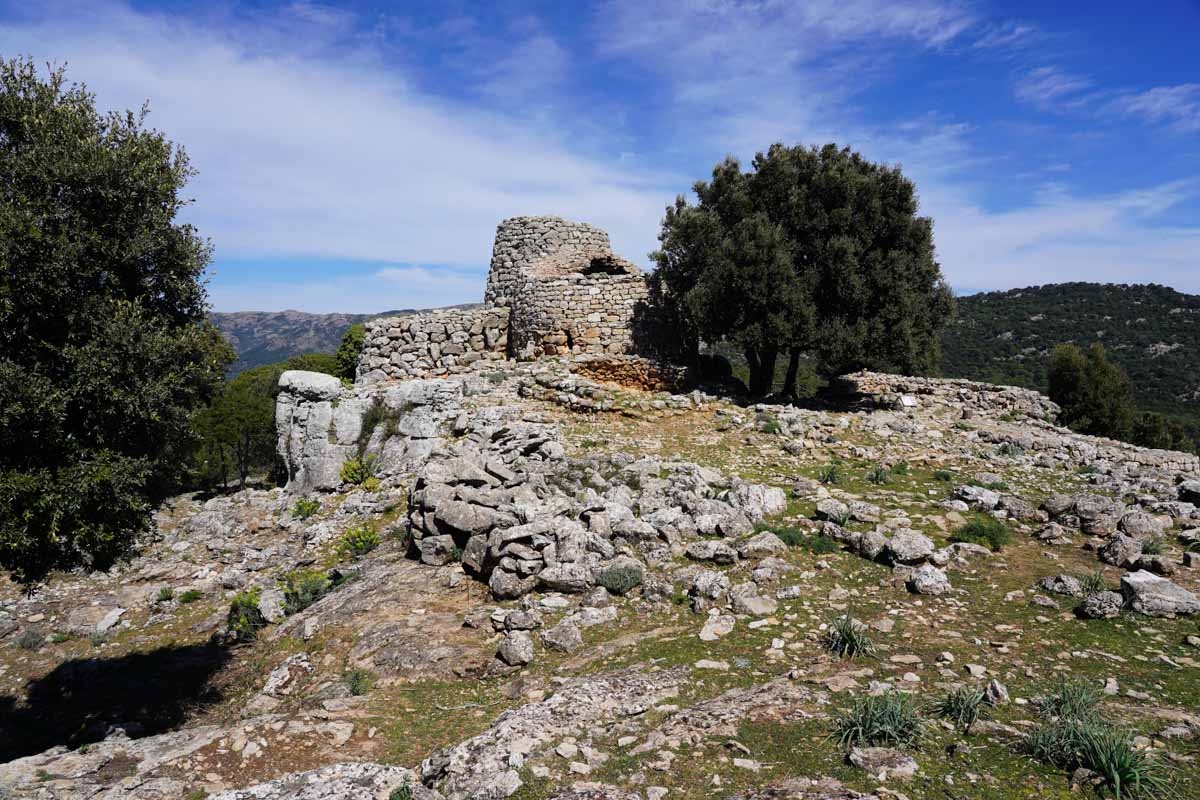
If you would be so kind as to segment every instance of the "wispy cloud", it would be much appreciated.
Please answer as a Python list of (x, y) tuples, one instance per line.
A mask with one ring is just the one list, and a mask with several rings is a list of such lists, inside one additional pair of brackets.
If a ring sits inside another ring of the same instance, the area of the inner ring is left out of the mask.
[(1141, 92), (1126, 92), (1111, 103), (1110, 109), (1121, 114), (1138, 116), (1154, 123), (1164, 123), (1174, 130), (1183, 133), (1200, 132), (1200, 84), (1189, 83), (1180, 85), (1157, 87)]
[(1042, 38), (1041, 32), (1035, 25), (1010, 21), (996, 22), (981, 25), (976, 39), (972, 44), (973, 49), (994, 51), (1018, 48), (1027, 46)]
[(1042, 66), (1025, 73), (1017, 82), (1014, 89), (1017, 98), (1042, 110), (1049, 111), (1060, 111), (1078, 108), (1090, 100), (1085, 93), (1094, 87), (1094, 82), (1090, 78), (1067, 72), (1056, 66)]

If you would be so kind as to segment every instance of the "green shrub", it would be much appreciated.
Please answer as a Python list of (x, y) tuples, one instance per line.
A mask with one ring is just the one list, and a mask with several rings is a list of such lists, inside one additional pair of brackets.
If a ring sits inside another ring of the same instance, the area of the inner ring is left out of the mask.
[(365, 522), (353, 526), (344, 531), (338, 541), (337, 550), (343, 557), (359, 557), (368, 553), (378, 547), (380, 540), (377, 528), (374, 522)]
[(1097, 594), (1107, 589), (1105, 575), (1102, 570), (1098, 569), (1088, 575), (1078, 577), (1082, 589), (1084, 598), (1092, 595)]
[(66, 632), (54, 632), (47, 639), (48, 644), (58, 644), (70, 640), (75, 637), (72, 633)]
[(413, 793), (411, 787), (407, 784), (394, 788), (389, 795), (388, 800), (413, 800)]
[(363, 481), (361, 485), (362, 489), (368, 492), (375, 492), (379, 490), (381, 483), (377, 477), (372, 476)]
[(964, 686), (954, 688), (941, 699), (934, 710), (937, 715), (949, 720), (964, 734), (969, 734), (971, 728), (980, 718), (986, 710), (985, 695), (983, 691)]
[(778, 419), (772, 414), (765, 412), (761, 412), (756, 415), (755, 428), (764, 433), (776, 435), (781, 433), (782, 429)]
[(1165, 548), (1164, 540), (1160, 537), (1151, 537), (1142, 541), (1141, 550), (1142, 554), (1149, 555), (1162, 555)]
[(893, 475), (903, 476), (909, 474), (909, 464), (905, 461), (896, 461), (891, 467), (891, 471)]
[(885, 745), (907, 747), (918, 745), (924, 734), (925, 726), (915, 701), (911, 696), (893, 691), (879, 695), (862, 697), (856, 700), (851, 708), (845, 710), (835, 718), (834, 736), (843, 747), (863, 745)]
[(168, 602), (174, 598), (174, 590), (170, 587), (162, 587), (156, 595), (156, 602)]
[(99, 647), (105, 643), (106, 639), (106, 635), (98, 630), (94, 630), (89, 635), (89, 642), (94, 647)]
[(1168, 794), (1170, 783), (1164, 766), (1143, 752), (1133, 749), (1129, 735), (1100, 720), (1064, 718), (1041, 726), (1029, 734), (1024, 743), (1025, 750), (1036, 759), (1067, 770), (1083, 767), (1101, 776), (1103, 783), (1118, 798), (1135, 798)]
[(258, 608), (260, 597), (260, 590), (256, 588), (239, 592), (232, 600), (227, 619), (227, 626), (235, 641), (242, 642), (253, 640), (261, 629), (267, 625), (266, 620)]
[(597, 575), (596, 582), (613, 594), (622, 596), (641, 584), (643, 579), (643, 570), (638, 566), (631, 564), (614, 564), (605, 568)]
[(1011, 532), (1001, 521), (989, 516), (976, 516), (949, 538), (953, 542), (961, 542), (979, 544), (986, 546), (994, 552), (999, 552), (1003, 547), (1011, 542)]
[(1013, 458), (1021, 456), (1025, 453), (1025, 448), (1018, 444), (1013, 442), (1004, 442), (998, 449), (997, 453), (1003, 457)]
[(298, 570), (285, 575), (283, 581), (283, 589), (285, 613), (291, 615), (299, 612), (309, 607), (331, 590), (332, 583), (324, 571)]
[(953, 481), (953, 475), (949, 470), (940, 469), (935, 471), (933, 476), (936, 481), (947, 483)]
[(202, 598), (203, 594), (199, 590), (193, 589), (188, 589), (181, 594), (178, 601), (182, 604), (190, 604)]
[(881, 485), (889, 483), (892, 478), (888, 469), (882, 465), (877, 464), (869, 470), (866, 477), (869, 482), (874, 484)]
[(1096, 707), (1100, 699), (1100, 693), (1083, 681), (1062, 679), (1053, 693), (1037, 701), (1036, 706), (1040, 714), (1047, 718), (1065, 720), (1091, 720), (1097, 717)]
[(365, 324), (360, 322), (352, 325), (345, 331), (335, 354), (336, 364), (336, 376), (345, 381), (353, 382), (356, 376), (356, 366), (365, 342)]
[(344, 462), (339, 473), (340, 479), (345, 483), (358, 486), (373, 477), (378, 465), (378, 459), (372, 455), (360, 456), (353, 457)]
[(46, 643), (46, 636), (41, 632), (32, 628), (27, 628), (20, 633), (16, 640), (16, 644), (20, 649), (32, 652), (39, 650)]
[(806, 535), (799, 544), (800, 548), (816, 555), (822, 555), (834, 553), (840, 551), (840, 547), (838, 542), (830, 536), (821, 533)]
[(343, 677), (344, 682), (352, 696), (361, 696), (367, 694), (374, 685), (375, 677), (374, 673), (366, 669), (356, 668), (347, 671)]
[(294, 505), (292, 512), (294, 516), (302, 520), (306, 520), (318, 513), (321, 508), (320, 500), (307, 498), (299, 498)]
[(847, 613), (836, 618), (828, 627), (823, 638), (823, 644), (826, 649), (843, 658), (849, 658), (874, 655), (875, 649), (866, 627)]
[(838, 464), (830, 464), (821, 468), (818, 473), (818, 481), (823, 484), (830, 485), (836, 485), (840, 483), (841, 479), (841, 473)]

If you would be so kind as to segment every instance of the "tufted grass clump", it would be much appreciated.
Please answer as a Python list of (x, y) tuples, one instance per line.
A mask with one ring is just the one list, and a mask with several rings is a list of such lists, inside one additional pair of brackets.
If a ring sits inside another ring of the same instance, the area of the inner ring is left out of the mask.
[(182, 604), (189, 604), (195, 602), (203, 597), (203, 593), (196, 589), (188, 589), (179, 596), (179, 602)]
[(1004, 442), (998, 449), (998, 454), (1003, 457), (1012, 458), (1020, 457), (1025, 454), (1025, 448), (1019, 444), (1012, 442)]
[(1036, 702), (1036, 708), (1043, 717), (1050, 719), (1085, 721), (1097, 718), (1098, 714), (1096, 707), (1100, 700), (1100, 695), (1098, 691), (1083, 681), (1062, 679), (1059, 683), (1055, 691)]
[(20, 633), (16, 639), (16, 646), (21, 649), (26, 651), (33, 652), (39, 651), (46, 641), (45, 635), (40, 631), (33, 628), (26, 628)]
[(890, 470), (893, 475), (900, 476), (906, 476), (909, 472), (909, 465), (907, 461), (900, 460), (892, 464)]
[(827, 650), (842, 658), (854, 658), (860, 656), (874, 656), (875, 648), (865, 625), (854, 619), (849, 613), (836, 618), (829, 626), (824, 635), (822, 643)]
[(1087, 575), (1078, 577), (1084, 597), (1086, 598), (1107, 590), (1105, 574), (1102, 570), (1098, 569)]
[(374, 522), (365, 522), (347, 528), (340, 537), (336, 548), (339, 554), (344, 557), (360, 557), (370, 552), (380, 545), (380, 539), (378, 530)]
[(1104, 787), (1110, 790), (1116, 798), (1137, 798), (1163, 796), (1170, 793), (1170, 778), (1164, 765), (1146, 753), (1133, 748), (1130, 734), (1097, 719), (1077, 719), (1065, 718), (1044, 724), (1030, 733), (1025, 739), (1024, 749), (1033, 758), (1066, 770), (1085, 768), (1101, 776)]
[(883, 485), (889, 483), (891, 479), (891, 473), (886, 467), (881, 464), (877, 464), (868, 471), (866, 477), (869, 483), (879, 485)]
[(1165, 549), (1165, 544), (1162, 537), (1149, 537), (1141, 542), (1141, 554), (1154, 556), (1163, 554)]
[(245, 642), (253, 640), (259, 631), (267, 625), (266, 619), (258, 608), (261, 592), (256, 588), (239, 592), (232, 600), (227, 618), (227, 625), (229, 632), (237, 642)]
[(925, 733), (925, 723), (912, 696), (892, 691), (885, 694), (861, 697), (855, 700), (854, 704), (835, 718), (833, 735), (842, 747), (847, 748), (860, 745), (885, 745), (903, 747), (912, 747), (919, 744)]
[(413, 800), (413, 794), (411, 786), (407, 784), (404, 784), (393, 789), (389, 795), (387, 800)]
[(827, 485), (838, 485), (841, 481), (841, 472), (838, 464), (829, 464), (824, 466), (819, 470), (817, 478), (820, 483)]
[(623, 596), (641, 584), (643, 580), (643, 573), (641, 569), (631, 564), (613, 564), (602, 570), (596, 577), (596, 583), (615, 595)]
[(934, 479), (939, 482), (948, 483), (953, 481), (953, 475), (949, 470), (939, 469), (933, 473)]
[(980, 515), (975, 517), (950, 537), (950, 541), (979, 544), (987, 547), (994, 552), (999, 552), (1003, 547), (1011, 542), (1011, 532), (1005, 524), (993, 517)]
[(378, 467), (378, 459), (372, 455), (351, 457), (345, 461), (340, 469), (339, 476), (342, 481), (351, 485), (360, 486), (373, 477)]
[(954, 724), (955, 728), (965, 735), (969, 734), (972, 726), (986, 713), (987, 707), (985, 700), (985, 692), (964, 685), (953, 689), (944, 696), (934, 707), (934, 712), (939, 716), (948, 720)]
[(293, 515), (301, 520), (307, 520), (319, 512), (321, 507), (320, 501), (314, 498), (299, 498), (295, 503), (292, 510)]
[(163, 587), (158, 592), (156, 596), (156, 602), (161, 603), (171, 601), (174, 597), (174, 590), (170, 587)]
[(343, 680), (347, 688), (352, 696), (362, 696), (370, 692), (374, 685), (375, 679), (374, 673), (367, 669), (355, 668), (347, 671), (343, 676)]

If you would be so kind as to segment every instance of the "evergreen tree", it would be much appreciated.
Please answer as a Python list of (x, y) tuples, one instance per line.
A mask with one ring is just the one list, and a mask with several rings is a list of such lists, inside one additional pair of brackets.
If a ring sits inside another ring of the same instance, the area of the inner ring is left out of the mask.
[(1049, 397), (1062, 408), (1061, 421), (1074, 430), (1088, 434), (1126, 440), (1130, 439), (1133, 431), (1133, 394), (1129, 378), (1120, 367), (1108, 360), (1103, 345), (1094, 342), (1085, 354), (1075, 344), (1059, 344), (1052, 353), (1048, 369)]
[(42, 78), (30, 60), (0, 62), (0, 565), (21, 581), (36, 580), (54, 568), (103, 567), (128, 551), (148, 523), (152, 506), (183, 479), (195, 440), (190, 425), (191, 413), (214, 393), (234, 353), (207, 319), (207, 297), (200, 279), (209, 258), (209, 245), (189, 226), (175, 222), (185, 201), (179, 194), (192, 173), (185, 152), (144, 125), (146, 112), (101, 115), (84, 87), (67, 84), (62, 69)]

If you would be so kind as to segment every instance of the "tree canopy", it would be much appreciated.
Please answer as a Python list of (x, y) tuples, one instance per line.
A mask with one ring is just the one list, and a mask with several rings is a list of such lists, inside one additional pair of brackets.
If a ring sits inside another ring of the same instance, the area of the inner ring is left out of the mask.
[(42, 78), (32, 61), (16, 59), (0, 64), (0, 564), (21, 581), (35, 580), (53, 568), (104, 566), (127, 551), (148, 522), (152, 505), (184, 477), (194, 439), (190, 424), (192, 410), (210, 399), (234, 353), (206, 319), (207, 297), (201, 278), (211, 249), (192, 227), (175, 221), (186, 200), (179, 195), (192, 173), (185, 151), (145, 125), (146, 111), (100, 114), (85, 87), (67, 84), (61, 68)]
[(919, 216), (915, 186), (895, 167), (871, 163), (848, 148), (774, 145), (754, 158), (751, 171), (743, 172), (737, 159), (728, 158), (713, 169), (712, 181), (695, 183), (696, 205), (681, 196), (667, 209), (654, 258), (660, 296), (677, 319), (685, 348), (693, 353), (700, 342), (731, 342), (743, 350), (750, 367), (750, 392), (757, 395), (768, 393), (779, 354), (790, 355), (784, 393), (793, 393), (798, 360), (807, 354), (826, 377), (864, 368), (931, 373), (941, 364), (938, 330), (953, 316), (953, 298), (934, 257), (931, 219)]
[(1085, 353), (1073, 344), (1060, 344), (1052, 351), (1048, 368), (1049, 398), (1061, 406), (1060, 421), (1073, 429), (1083, 433), (1120, 439), (1130, 439), (1133, 431), (1133, 394), (1129, 378), (1120, 367), (1108, 360), (1103, 345), (1095, 342)]

